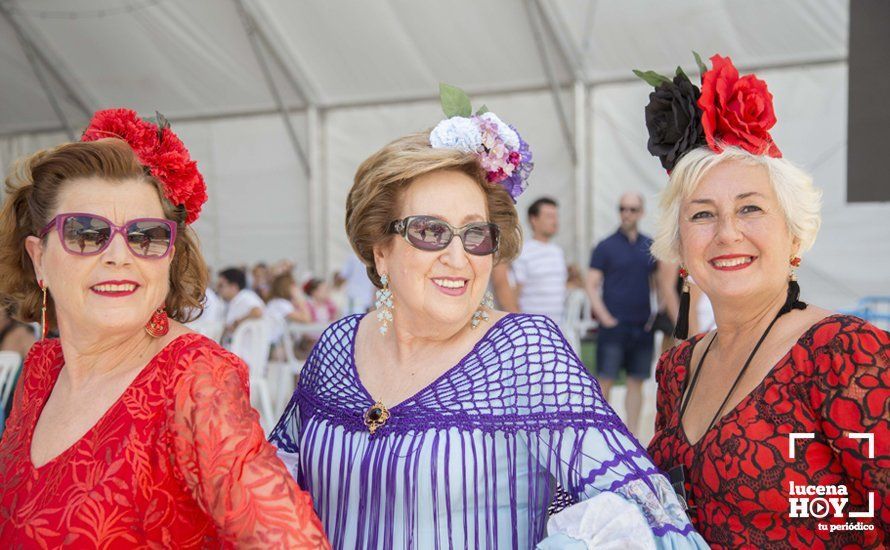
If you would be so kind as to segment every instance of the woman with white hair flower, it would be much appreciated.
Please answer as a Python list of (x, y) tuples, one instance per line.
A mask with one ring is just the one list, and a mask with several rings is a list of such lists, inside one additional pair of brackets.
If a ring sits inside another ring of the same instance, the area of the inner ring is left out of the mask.
[[(591, 548), (654, 549), (705, 548), (672, 488), (606, 402), (597, 385), (549, 317), (498, 312), (485, 296), (493, 264), (514, 258), (522, 243), (515, 200), (525, 187), (532, 160), (527, 144), (508, 126), (489, 113), (472, 114), (468, 98), (458, 91), (449, 95), (463, 106), (429, 132), (410, 134), (388, 144), (361, 163), (347, 199), (346, 230), (351, 243), (378, 289), (375, 313), (349, 316), (331, 325), (311, 351), (292, 401), (270, 437), (311, 496), (334, 549), (534, 548), (567, 550)], [(561, 485), (564, 502), (556, 502), (556, 487)]]
[[(717, 329), (688, 339), (663, 355), (657, 367), (658, 386), (656, 432), (648, 448), (655, 464), (668, 473), (676, 490), (689, 504), (692, 522), (712, 547), (882, 547), (886, 544), (890, 513), (887, 502), (890, 461), (890, 367), (890, 338), (887, 333), (856, 317), (840, 315), (801, 302), (794, 272), (803, 253), (813, 245), (820, 223), (820, 195), (808, 174), (783, 158), (768, 132), (776, 120), (765, 83), (751, 75), (740, 77), (729, 59), (716, 55), (710, 70), (703, 66), (701, 91), (679, 70), (673, 81), (650, 72), (638, 74), (656, 87), (645, 110), (650, 150), (670, 173), (670, 181), (662, 196), (662, 214), (653, 252), (659, 259), (680, 262), (683, 277), (691, 277), (712, 302)], [(845, 500), (829, 513), (809, 512), (808, 485), (832, 486)], [(682, 301), (677, 337), (686, 339), (684, 318), (688, 311), (688, 285)], [(861, 529), (845, 528), (858, 513)]]

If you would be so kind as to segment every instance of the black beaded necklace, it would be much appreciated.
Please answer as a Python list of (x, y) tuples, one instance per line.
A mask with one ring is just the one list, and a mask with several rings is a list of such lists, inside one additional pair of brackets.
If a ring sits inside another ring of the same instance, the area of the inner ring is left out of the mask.
[[(696, 445), (704, 439), (719, 419), (720, 415), (748, 368), (757, 352), (780, 317), (795, 309), (804, 310), (808, 305), (798, 299), (800, 290), (796, 280), (792, 278), (789, 282), (788, 294), (785, 303), (764, 331), (748, 357), (723, 401), (705, 430), (695, 444)], [(685, 393), (681, 399), (681, 406), (679, 414), (678, 429), (685, 431), (682, 423), (685, 412), (702, 370), (703, 363), (717, 337), (715, 333), (699, 360), (694, 374)], [(672, 468), (667, 472), (671, 483), (683, 503), (687, 505), (687, 511), (691, 512), (695, 507), (690, 504), (686, 493), (685, 484), (688, 477), (686, 469), (682, 464)]]
[[(757, 352), (772, 329), (782, 314), (780, 311), (769, 324), (752, 350), (723, 401), (716, 411), (712, 419), (703, 433), (702, 437), (708, 433), (720, 417), (720, 415), (752, 361)], [(703, 363), (709, 352), (713, 343), (717, 338), (717, 334), (715, 333), (702, 355), (696, 367), (696, 370), (690, 383), (681, 405), (679, 422), (682, 428), (682, 422), (685, 412), (697, 383), (702, 369)]]

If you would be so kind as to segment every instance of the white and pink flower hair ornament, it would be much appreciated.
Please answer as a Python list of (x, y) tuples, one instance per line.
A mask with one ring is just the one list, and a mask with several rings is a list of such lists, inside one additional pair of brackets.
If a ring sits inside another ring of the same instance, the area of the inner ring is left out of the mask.
[(447, 118), (439, 122), (430, 134), (430, 143), (433, 148), (445, 148), (476, 153), (483, 168), (486, 172), (488, 181), (503, 186), (514, 201), (523, 193), (528, 184), (528, 178), (533, 168), (532, 155), (528, 145), (520, 136), (515, 128), (505, 123), (493, 113), (489, 112), (484, 105), (474, 114), (467, 94), (458, 88), (442, 83), (439, 88), (443, 111)]

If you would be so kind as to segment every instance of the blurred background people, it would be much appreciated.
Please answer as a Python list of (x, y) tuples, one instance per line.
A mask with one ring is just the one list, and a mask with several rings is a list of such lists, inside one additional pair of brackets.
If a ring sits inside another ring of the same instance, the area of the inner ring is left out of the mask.
[(223, 270), (218, 274), (217, 283), (217, 292), (219, 296), (225, 303), (225, 328), (223, 339), (227, 339), (242, 322), (249, 319), (259, 319), (263, 317), (265, 310), (265, 303), (257, 293), (248, 288), (245, 273), (241, 269), (232, 267)]
[(19, 321), (13, 318), (11, 314), (11, 307), (0, 307), (0, 351), (12, 351), (17, 353), (24, 358), (36, 340), (34, 326)]
[(616, 232), (596, 245), (591, 255), (586, 285), (592, 309), (599, 323), (596, 357), (597, 378), (608, 401), (611, 389), (622, 370), (626, 375), (627, 392), (624, 400), (628, 429), (637, 434), (642, 403), (643, 382), (651, 376), (654, 351), (654, 342), (650, 323), (651, 309), (651, 294), (657, 263), (650, 253), (651, 238), (639, 232), (638, 225), (644, 213), (644, 199), (640, 193), (629, 192), (622, 195), (619, 202), (620, 226)]
[(553, 240), (559, 229), (559, 214), (557, 201), (549, 197), (542, 197), (532, 202), (527, 211), (531, 234), (524, 239), (520, 255), (510, 263), (500, 263), (492, 269), (492, 287), (496, 301), (504, 311), (546, 315), (559, 324), (563, 324), (568, 279), (569, 275), (564, 252)]
[(357, 314), (367, 312), (373, 303), (375, 288), (367, 273), (367, 267), (356, 255), (351, 253), (337, 275), (338, 279), (345, 281), (345, 291), (347, 304), (343, 314)]
[(318, 278), (312, 278), (304, 284), (303, 289), (306, 299), (306, 306), (308, 310), (310, 318), (310, 322), (322, 324), (328, 324), (337, 319), (338, 315), (337, 307), (331, 296), (331, 285), (327, 282)]
[(271, 280), (273, 276), (267, 264), (263, 262), (258, 262), (251, 270), (250, 275), (249, 286), (259, 297), (265, 301), (270, 300)]
[[(24, 360), (36, 340), (35, 328), (31, 324), (23, 323), (12, 317), (13, 306), (0, 307), (0, 351), (8, 351), (18, 354), (20, 362)], [(0, 411), (0, 434), (2, 434), (5, 419), (9, 416), (14, 398), (14, 391), (21, 373), (21, 365), (8, 377), (6, 383), (11, 389)]]
[(265, 306), (266, 316), (273, 325), (270, 337), (273, 343), (277, 343), (281, 338), (283, 331), (287, 329), (286, 325), (290, 322), (303, 323), (311, 322), (311, 314), (307, 306), (306, 301), (299, 287), (291, 273), (282, 273), (273, 279), (270, 288), (270, 299)]

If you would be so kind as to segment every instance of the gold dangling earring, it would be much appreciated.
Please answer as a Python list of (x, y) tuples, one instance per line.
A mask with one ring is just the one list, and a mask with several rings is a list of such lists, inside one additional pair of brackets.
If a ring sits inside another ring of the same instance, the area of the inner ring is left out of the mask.
[(479, 307), (473, 314), (471, 322), (471, 328), (476, 329), (482, 321), (489, 321), (489, 316), (488, 311), (494, 308), (494, 299), (492, 293), (487, 290)]
[(42, 292), (41, 322), (41, 340), (46, 339), (48, 330), (46, 319), (47, 303), (47, 295), (48, 289), (43, 280), (42, 279), (37, 282)]
[(381, 284), (384, 286), (375, 292), (375, 308), (377, 311), (377, 319), (381, 324), (379, 330), (382, 336), (388, 332), (388, 323), (392, 322), (393, 318), (391, 309), (394, 308), (393, 301), (393, 296), (391, 291), (388, 286), (388, 276), (385, 274), (380, 277)]

